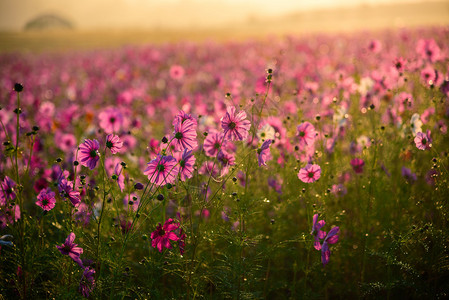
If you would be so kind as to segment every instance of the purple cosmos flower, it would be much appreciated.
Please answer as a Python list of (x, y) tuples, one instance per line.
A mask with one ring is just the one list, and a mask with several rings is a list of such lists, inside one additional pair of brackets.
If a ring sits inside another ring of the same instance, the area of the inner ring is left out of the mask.
[(89, 293), (92, 292), (95, 285), (95, 277), (94, 279), (95, 270), (90, 267), (85, 267), (81, 278), (79, 287), (79, 291), (83, 296), (83, 297), (87, 298), (89, 297)]
[(174, 137), (173, 142), (177, 151), (181, 151), (185, 149), (191, 150), (195, 149), (198, 145), (196, 137), (197, 137), (196, 126), (191, 120), (187, 119), (183, 122), (179, 122), (175, 124), (175, 128), (173, 133)]
[(329, 262), (329, 260), (331, 252), (329, 248), (328, 244), (334, 244), (338, 242), (338, 240), (339, 236), (337, 235), (339, 231), (339, 227), (337, 226), (331, 229), (324, 240), (321, 249), (322, 252), (321, 259), (324, 266)]
[(61, 253), (61, 254), (66, 255), (67, 255), (71, 258), (82, 268), (84, 268), (83, 264), (79, 256), (83, 253), (83, 249), (81, 247), (77, 247), (77, 244), (74, 243), (75, 238), (75, 234), (73, 232), (71, 233), (70, 233), (66, 240), (64, 244), (60, 246), (56, 246)]
[(257, 155), (259, 167), (263, 165), (264, 166), (268, 165), (265, 163), (273, 158), (272, 157), (270, 151), (270, 146), (272, 142), (272, 140), (267, 140), (262, 144), (261, 148), (257, 149)]
[(92, 170), (96, 167), (96, 165), (100, 158), (100, 155), (98, 151), (99, 147), (99, 143), (96, 139), (92, 140), (86, 139), (84, 143), (80, 144), (79, 149), (79, 158), (81, 165), (85, 166)]
[(81, 202), (77, 207), (73, 209), (72, 214), (73, 220), (78, 224), (83, 224), (81, 225), (86, 226), (89, 224), (92, 213), (87, 204)]
[(196, 159), (194, 155), (193, 156), (193, 151), (189, 151), (186, 149), (184, 149), (184, 153), (183, 151), (181, 158), (179, 160), (179, 172), (181, 180), (182, 181), (184, 181), (193, 176), (193, 169)]
[(353, 168), (354, 172), (358, 174), (363, 173), (363, 169), (364, 165), (365, 164), (363, 160), (359, 158), (353, 158), (350, 163)]
[(0, 183), (0, 206), (2, 206), (6, 205), (7, 201), (9, 200), (13, 200), (17, 197), (14, 191), (14, 186), (15, 188), (16, 184), (12, 179), (7, 176), (5, 176), (3, 181), (1, 182)]
[(302, 181), (306, 183), (311, 183), (316, 181), (320, 178), (321, 174), (321, 169), (319, 165), (313, 164), (309, 164), (305, 167), (300, 169), (299, 173), (298, 174), (298, 178)]
[(164, 156), (158, 155), (158, 157), (150, 161), (147, 165), (148, 165), (144, 172), (145, 176), (146, 174), (151, 182), (159, 186), (164, 185), (168, 183), (174, 183), (178, 172), (178, 168), (176, 168), (177, 161), (174, 157), (170, 156)]
[(170, 240), (174, 241), (178, 241), (180, 238), (173, 232), (179, 228), (179, 223), (175, 223), (175, 220), (169, 218), (163, 226), (159, 223), (155, 231), (151, 235), (152, 243), (152, 247), (158, 249), (161, 253), (163, 248), (171, 249), (172, 245), (170, 244)]
[(37, 198), (36, 204), (46, 211), (49, 211), (55, 207), (56, 200), (55, 197), (55, 193), (49, 188), (45, 189), (42, 189), (38, 195)]
[(60, 195), (65, 199), (69, 199), (74, 206), (76, 206), (80, 203), (81, 199), (80, 196), (80, 192), (73, 190), (73, 182), (69, 181), (65, 178), (64, 177), (59, 180), (58, 187)]
[(416, 174), (411, 171), (410, 169), (403, 166), (401, 170), (402, 175), (408, 182), (413, 184), (417, 179), (417, 178)]
[(223, 133), (215, 132), (210, 132), (204, 141), (203, 148), (205, 152), (206, 155), (210, 157), (215, 157), (219, 151), (222, 145), (223, 141)]
[(234, 106), (229, 106), (225, 115), (221, 120), (221, 126), (224, 131), (225, 138), (232, 141), (237, 140), (242, 140), (246, 139), (249, 130), (251, 126), (250, 120), (246, 120), (246, 113), (243, 111), (236, 113), (236, 110)]
[(302, 146), (306, 145), (308, 146), (313, 144), (315, 140), (316, 134), (315, 128), (312, 124), (308, 122), (304, 122), (297, 126), (297, 136), (299, 139), (299, 144)]
[(326, 232), (320, 230), (325, 225), (325, 221), (323, 220), (318, 221), (318, 214), (315, 214), (313, 217), (313, 223), (311, 233), (311, 235), (314, 235), (315, 242), (314, 243), (314, 248), (317, 250), (321, 250), (321, 245), (319, 240), (322, 239), (324, 239), (326, 235)]
[(431, 146), (432, 140), (430, 135), (431, 133), (430, 129), (429, 131), (428, 129), (426, 133), (420, 132), (417, 133), (415, 139), (414, 137), (414, 141), (415, 143), (417, 148), (421, 150), (427, 150), (431, 148)]
[(120, 139), (119, 136), (113, 134), (109, 134), (106, 139), (106, 147), (109, 148), (112, 154), (116, 154), (116, 153), (120, 152), (121, 149), (123, 145), (123, 143)]

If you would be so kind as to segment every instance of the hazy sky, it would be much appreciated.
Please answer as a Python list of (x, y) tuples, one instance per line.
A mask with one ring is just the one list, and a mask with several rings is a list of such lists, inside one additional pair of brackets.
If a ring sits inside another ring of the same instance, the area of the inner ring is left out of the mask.
[(78, 29), (121, 28), (179, 27), (220, 26), (232, 22), (243, 22), (251, 18), (258, 18), (289, 13), (303, 10), (344, 6), (363, 5), (371, 5), (387, 3), (422, 2), (427, 0), (0, 0), (0, 30), (21, 30), (28, 21), (42, 14), (53, 14), (62, 16), (71, 21)]

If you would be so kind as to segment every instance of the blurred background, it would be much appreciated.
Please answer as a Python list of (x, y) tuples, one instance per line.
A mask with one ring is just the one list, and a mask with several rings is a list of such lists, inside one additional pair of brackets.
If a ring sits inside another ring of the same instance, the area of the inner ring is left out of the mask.
[(167, 42), (181, 40), (225, 40), (252, 37), (263, 37), (268, 35), (301, 34), (323, 32), (372, 30), (388, 28), (449, 25), (449, 0), (262, 0), (75, 0), (0, 0), (0, 51), (33, 50), (31, 51), (102, 47), (113, 47), (119, 45)]

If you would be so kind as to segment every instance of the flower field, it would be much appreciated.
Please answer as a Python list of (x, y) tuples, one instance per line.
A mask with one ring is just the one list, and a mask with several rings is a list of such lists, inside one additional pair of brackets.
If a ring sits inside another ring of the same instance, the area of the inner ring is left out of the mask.
[(448, 169), (449, 81), (449, 28), (423, 28), (331, 35), (319, 34), (234, 42), (183, 42), (104, 50), (92, 50), (34, 54), (20, 53), (0, 53), (1, 142), (0, 163), (0, 298), (13, 299), (261, 299), (369, 298), (378, 299), (411, 298), (436, 299), (449, 297)]

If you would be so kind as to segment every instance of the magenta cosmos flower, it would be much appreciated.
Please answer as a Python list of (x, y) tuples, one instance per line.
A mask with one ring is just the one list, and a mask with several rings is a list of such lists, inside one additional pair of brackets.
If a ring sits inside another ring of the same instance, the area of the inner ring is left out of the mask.
[(123, 145), (123, 143), (120, 139), (119, 136), (113, 134), (109, 134), (106, 139), (106, 147), (109, 148), (112, 154), (116, 154), (116, 153), (120, 152), (121, 149)]
[(223, 143), (223, 133), (216, 132), (213, 132), (209, 133), (204, 141), (203, 148), (206, 155), (210, 157), (216, 157)]
[(99, 121), (99, 126), (108, 134), (116, 132), (117, 134), (121, 130), (124, 124), (124, 117), (120, 110), (116, 108), (110, 107), (107, 108), (98, 114)]
[(326, 232), (322, 231), (321, 228), (325, 225), (325, 221), (323, 220), (318, 221), (318, 214), (315, 214), (313, 217), (313, 223), (311, 233), (311, 235), (313, 235), (315, 240), (314, 244), (314, 248), (317, 250), (321, 250), (321, 246), (320, 239), (324, 239), (326, 235)]
[(17, 197), (14, 191), (14, 186), (15, 188), (16, 184), (12, 179), (7, 176), (5, 176), (3, 181), (1, 182), (0, 183), (0, 206), (2, 206), (6, 205), (7, 201), (9, 200), (13, 200)]
[(251, 126), (250, 120), (246, 120), (246, 113), (243, 111), (236, 113), (236, 110), (234, 106), (229, 106), (225, 115), (221, 120), (221, 126), (224, 131), (225, 138), (232, 141), (237, 140), (242, 140), (246, 139), (249, 130)]
[(69, 199), (74, 206), (77, 206), (81, 201), (81, 199), (80, 192), (74, 190), (73, 187), (73, 182), (69, 181), (65, 178), (61, 178), (58, 183), (58, 186), (59, 192), (61, 196), (65, 201), (65, 199)]
[(144, 174), (147, 175), (150, 181), (151, 182), (159, 186), (164, 185), (170, 183), (174, 183), (178, 172), (178, 168), (176, 168), (177, 161), (174, 157), (170, 156), (164, 156), (158, 155), (158, 157), (154, 159), (149, 162)]
[(264, 166), (268, 165), (266, 163), (267, 161), (272, 159), (270, 151), (270, 146), (272, 142), (272, 140), (267, 140), (262, 144), (261, 148), (257, 149), (257, 155), (259, 167), (263, 165)]
[(90, 293), (91, 291), (92, 293), (94, 286), (95, 288), (95, 281), (94, 274), (96, 273), (95, 270), (90, 267), (86, 267), (83, 272), (82, 279), (81, 277), (79, 288), (79, 292), (84, 296), (82, 297), (88, 298)]
[(358, 158), (353, 158), (350, 163), (353, 168), (354, 172), (358, 174), (363, 173), (363, 168), (365, 163), (362, 159)]
[(298, 174), (298, 178), (302, 181), (306, 183), (311, 183), (316, 181), (320, 178), (321, 174), (321, 169), (319, 165), (313, 164), (308, 164), (308, 165), (300, 170)]
[(37, 198), (36, 204), (46, 211), (49, 211), (55, 207), (56, 200), (55, 197), (55, 193), (49, 188), (45, 189), (42, 189), (38, 195)]
[(66, 240), (64, 244), (60, 246), (56, 246), (61, 253), (61, 254), (66, 255), (67, 255), (71, 258), (82, 268), (84, 268), (83, 264), (79, 256), (83, 253), (83, 249), (81, 247), (77, 247), (77, 244), (74, 243), (75, 238), (75, 234), (73, 232), (71, 233), (70, 233)]
[(414, 141), (415, 143), (417, 148), (421, 150), (427, 150), (431, 148), (431, 146), (432, 140), (430, 135), (431, 133), (430, 129), (429, 131), (428, 129), (426, 133), (420, 132), (417, 133), (415, 139), (414, 137)]
[(190, 120), (186, 119), (185, 121), (179, 122), (174, 125), (175, 128), (173, 133), (174, 137), (173, 141), (175, 146), (175, 151), (181, 151), (185, 149), (192, 150), (198, 146), (197, 139), (196, 125)]
[(155, 231), (151, 235), (152, 243), (152, 247), (158, 249), (161, 253), (163, 248), (171, 249), (172, 247), (170, 240), (174, 241), (178, 241), (179, 237), (173, 232), (179, 228), (179, 223), (175, 223), (175, 221), (170, 218), (165, 223), (163, 226), (159, 223)]
[(85, 166), (92, 170), (96, 167), (96, 165), (100, 158), (100, 155), (98, 151), (99, 147), (99, 143), (96, 139), (92, 140), (86, 139), (84, 143), (80, 144), (79, 149), (79, 155), (78, 155), (81, 165)]
[(315, 140), (316, 134), (315, 128), (312, 124), (308, 122), (304, 122), (297, 126), (297, 136), (299, 140), (299, 144), (302, 146), (306, 145), (308, 146), (313, 144)]
[(194, 165), (196, 160), (195, 156), (193, 155), (193, 151), (185, 149), (179, 161), (179, 172), (181, 180), (182, 181), (184, 181), (193, 176)]
[(322, 254), (321, 253), (321, 258), (323, 265), (326, 265), (329, 261), (330, 256), (331, 252), (328, 245), (330, 244), (334, 244), (338, 242), (339, 236), (337, 235), (339, 231), (339, 227), (337, 226), (331, 229), (326, 237), (323, 242), (323, 244), (321, 248)]

